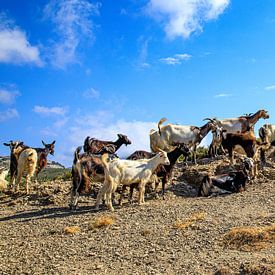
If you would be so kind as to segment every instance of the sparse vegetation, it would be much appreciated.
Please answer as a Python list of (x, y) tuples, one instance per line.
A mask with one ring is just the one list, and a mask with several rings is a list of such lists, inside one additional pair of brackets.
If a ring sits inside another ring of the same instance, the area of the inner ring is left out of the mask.
[(236, 249), (245, 251), (258, 250), (265, 248), (268, 244), (270, 242), (275, 240), (275, 223), (274, 225), (263, 227), (244, 227), (232, 228), (229, 232), (225, 234), (223, 241), (225, 246), (232, 249)]
[(80, 227), (78, 226), (68, 226), (64, 228), (64, 229), (65, 234), (75, 234), (79, 232), (80, 232)]
[(106, 215), (98, 217), (97, 218), (89, 223), (89, 229), (94, 229), (101, 228), (112, 225), (115, 223), (115, 218), (112, 216), (104, 216)]
[(181, 220), (177, 220), (175, 224), (174, 223), (174, 228), (179, 229), (186, 229), (193, 225), (195, 222), (204, 220), (206, 214), (203, 212), (199, 212), (192, 215), (188, 218), (182, 221)]

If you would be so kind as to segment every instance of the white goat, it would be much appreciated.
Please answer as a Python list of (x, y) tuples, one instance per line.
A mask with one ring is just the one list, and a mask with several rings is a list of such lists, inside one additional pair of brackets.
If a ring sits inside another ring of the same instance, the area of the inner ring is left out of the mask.
[(7, 189), (8, 181), (5, 179), (8, 174), (8, 170), (4, 170), (4, 168), (1, 168), (0, 173), (0, 191)]
[(193, 160), (196, 164), (196, 148), (200, 143), (205, 136), (207, 135), (210, 130), (215, 131), (217, 126), (211, 121), (207, 123), (201, 127), (185, 125), (168, 124), (161, 127), (161, 125), (167, 118), (162, 118), (158, 124), (159, 132), (151, 130), (150, 135), (150, 144), (152, 152), (157, 152), (159, 148), (167, 152), (170, 152), (175, 149), (175, 144), (183, 143), (187, 145), (187, 147), (193, 151)]
[(102, 158), (102, 162), (104, 166), (105, 178), (103, 185), (98, 194), (96, 202), (96, 209), (98, 209), (102, 198), (106, 195), (106, 204), (109, 209), (113, 211), (112, 200), (112, 194), (116, 189), (119, 184), (126, 185), (130, 186), (130, 185), (135, 183), (139, 183), (139, 204), (143, 204), (145, 202), (144, 199), (145, 186), (147, 182), (149, 182), (153, 173), (159, 164), (169, 165), (170, 163), (166, 152), (161, 151), (155, 156), (149, 159), (133, 160), (128, 160), (114, 159), (108, 162), (107, 161), (108, 154), (103, 154)]
[(251, 115), (247, 115), (234, 118), (222, 119), (223, 120), (215, 119), (215, 118), (211, 120), (214, 120), (217, 124), (217, 125), (221, 127), (229, 133), (242, 133), (250, 130), (257, 122), (260, 118), (267, 119), (269, 118), (269, 115), (267, 111), (263, 110), (260, 110), (255, 113)]
[(14, 187), (15, 191), (19, 191), (20, 182), (24, 172), (26, 173), (26, 192), (28, 195), (29, 191), (29, 182), (30, 178), (34, 175), (36, 169), (38, 156), (36, 150), (31, 148), (28, 148), (21, 152), (18, 159), (17, 174), (16, 183)]

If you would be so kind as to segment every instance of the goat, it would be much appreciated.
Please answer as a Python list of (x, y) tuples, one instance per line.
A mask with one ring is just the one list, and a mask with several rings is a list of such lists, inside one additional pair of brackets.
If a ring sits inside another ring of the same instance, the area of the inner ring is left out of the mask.
[(8, 143), (2, 143), (6, 146), (10, 147), (10, 166), (9, 170), (10, 176), (10, 188), (15, 185), (15, 179), (17, 175), (17, 171), (18, 159), (21, 152), (29, 147), (23, 144), (23, 142), (19, 141), (12, 141), (12, 140)]
[(6, 189), (7, 189), (8, 181), (5, 179), (8, 174), (9, 171), (4, 169), (5, 168), (0, 168), (0, 191), (2, 191)]
[(250, 130), (257, 122), (260, 118), (267, 119), (269, 118), (269, 113), (265, 110), (260, 110), (255, 113), (251, 115), (246, 115), (235, 118), (231, 118), (219, 120), (215, 118), (211, 119), (214, 120), (217, 124), (217, 125), (221, 127), (229, 133), (243, 133)]
[(151, 130), (150, 135), (150, 147), (153, 152), (157, 152), (159, 148), (167, 152), (171, 152), (175, 148), (175, 144), (181, 143), (185, 143), (192, 152), (193, 157), (193, 161), (196, 165), (196, 149), (202, 140), (208, 133), (211, 130), (215, 130), (216, 128), (215, 124), (211, 121), (207, 123), (201, 127), (181, 125), (170, 124), (160, 127), (163, 122), (166, 121), (166, 118), (162, 118), (158, 123), (158, 127), (159, 131)]
[(208, 153), (209, 157), (214, 158), (218, 156), (218, 149), (220, 148), (223, 154), (225, 154), (225, 152), (222, 146), (221, 145), (222, 139), (221, 134), (222, 136), (222, 127), (216, 126), (216, 129), (214, 130), (212, 130), (212, 139), (211, 144), (210, 144)]
[(256, 152), (256, 147), (257, 143), (253, 128), (249, 132), (241, 133), (227, 133), (227, 130), (223, 130), (222, 133), (222, 143), (221, 143), (224, 149), (227, 149), (229, 154), (230, 160), (232, 164), (234, 163), (233, 152), (234, 147), (238, 145), (242, 147), (246, 153), (247, 157), (253, 158)]
[(113, 157), (117, 157), (113, 153), (116, 149), (114, 145), (108, 145), (103, 147), (97, 154), (84, 153), (80, 155), (80, 152), (82, 147), (80, 146), (75, 150), (74, 154), (74, 158), (72, 168), (72, 183), (71, 192), (70, 209), (76, 209), (78, 200), (80, 194), (84, 192), (87, 193), (90, 185), (91, 180), (95, 182), (104, 182), (104, 170), (101, 159), (101, 154), (107, 152)]
[(97, 154), (104, 146), (109, 145), (113, 145), (115, 149), (113, 153), (114, 153), (123, 145), (121, 144), (125, 144), (126, 146), (131, 144), (131, 142), (126, 135), (121, 134), (117, 134), (118, 138), (115, 142), (109, 141), (104, 141), (93, 138), (87, 137), (86, 138), (84, 142), (84, 147), (83, 145), (84, 152), (92, 153), (93, 154)]
[(35, 177), (36, 182), (37, 180), (38, 174), (46, 167), (47, 163), (47, 158), (48, 154), (54, 155), (54, 153), (55, 139), (52, 143), (46, 144), (42, 139), (42, 143), (44, 146), (44, 148), (32, 148), (36, 150), (38, 156), (37, 169), (36, 167)]
[[(166, 185), (171, 177), (174, 166), (178, 158), (182, 155), (186, 157), (188, 156), (190, 152), (188, 147), (184, 144), (178, 144), (175, 149), (171, 152), (167, 153), (167, 156), (169, 160), (170, 164), (166, 165), (162, 164), (157, 167), (154, 173), (157, 177), (157, 178), (161, 178), (162, 184), (162, 195), (164, 199), (165, 188), (165, 184)], [(154, 157), (156, 154), (144, 151), (136, 151), (128, 157), (127, 160), (149, 159), (150, 158)], [(130, 186), (130, 201), (132, 201), (133, 189), (138, 187), (138, 184), (133, 184), (131, 185)], [(123, 191), (122, 189), (122, 193), (123, 195)]]
[(37, 161), (38, 158), (36, 150), (32, 148), (27, 148), (20, 153), (18, 160), (17, 173), (16, 184), (15, 184), (14, 188), (18, 193), (21, 180), (22, 177), (24, 172), (26, 173), (26, 192), (28, 195), (29, 191), (29, 180), (34, 174), (36, 169)]
[(199, 188), (198, 195), (199, 196), (209, 196), (213, 194), (214, 192), (212, 188), (217, 187), (231, 193), (241, 192), (245, 190), (246, 184), (248, 182), (249, 178), (247, 174), (246, 174), (244, 170), (239, 170), (241, 171), (232, 172), (225, 174), (221, 175), (213, 176), (206, 175), (203, 179)]
[(158, 165), (162, 164), (169, 165), (170, 163), (166, 152), (160, 150), (160, 152), (153, 157), (149, 159), (135, 160), (126, 160), (114, 159), (107, 162), (108, 154), (102, 154), (102, 162), (104, 167), (105, 179), (102, 187), (99, 192), (97, 196), (96, 203), (96, 209), (98, 209), (101, 200), (106, 194), (106, 204), (109, 209), (113, 211), (114, 209), (112, 205), (112, 193), (114, 193), (118, 185), (119, 184), (126, 185), (130, 185), (135, 183), (139, 183), (139, 204), (145, 203), (144, 198), (145, 187), (146, 183), (150, 181), (151, 176), (158, 166)]
[(227, 133), (226, 130), (223, 130), (222, 137), (222, 147), (227, 150), (228, 150), (230, 161), (233, 165), (234, 162), (233, 153), (234, 148), (238, 145), (242, 147), (246, 154), (248, 158), (252, 158), (255, 162), (253, 174), (253, 177), (256, 177), (258, 172), (258, 164), (257, 166), (258, 153), (261, 149), (262, 148), (266, 146), (265, 143), (262, 143), (257, 141), (254, 133), (254, 129), (253, 128), (249, 131), (244, 133)]
[(266, 164), (266, 160), (265, 151), (267, 151), (270, 147), (275, 146), (275, 125), (269, 124), (264, 124), (263, 126), (259, 128), (259, 136), (262, 142), (267, 144), (266, 148), (262, 148), (261, 151), (261, 161), (264, 166)]

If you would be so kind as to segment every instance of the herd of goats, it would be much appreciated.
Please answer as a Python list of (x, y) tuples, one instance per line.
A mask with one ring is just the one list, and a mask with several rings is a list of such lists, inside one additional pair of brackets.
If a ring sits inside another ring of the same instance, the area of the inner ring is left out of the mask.
[[(104, 141), (88, 137), (84, 141), (84, 153), (80, 153), (82, 145), (75, 150), (72, 168), (72, 182), (70, 204), (70, 208), (75, 210), (80, 194), (89, 192), (91, 182), (101, 182), (102, 184), (96, 199), (96, 209), (103, 200), (109, 210), (113, 210), (113, 195), (120, 188), (120, 195), (119, 204), (121, 205), (126, 188), (130, 186), (129, 201), (132, 202), (133, 192), (137, 188), (139, 193), (138, 199), (139, 205), (144, 203), (145, 186), (150, 183), (156, 191), (158, 183), (162, 182), (162, 193), (164, 197), (165, 187), (171, 177), (173, 168), (179, 157), (183, 155), (186, 160), (191, 153), (193, 161), (196, 165), (196, 149), (204, 137), (211, 131), (212, 135), (212, 141), (209, 147), (209, 157), (213, 158), (217, 156), (218, 152), (224, 154), (228, 153), (232, 165), (234, 163), (233, 151), (236, 146), (241, 146), (247, 156), (243, 160), (243, 167), (227, 174), (211, 176), (207, 174), (203, 179), (198, 191), (199, 196), (211, 196), (212, 189), (217, 187), (228, 192), (239, 192), (245, 189), (246, 182), (257, 175), (259, 161), (265, 166), (266, 158), (266, 151), (275, 145), (275, 125), (265, 124), (259, 129), (259, 139), (255, 139), (254, 126), (260, 118), (269, 119), (269, 113), (264, 110), (260, 110), (255, 113), (228, 119), (206, 118), (207, 123), (201, 127), (173, 124), (162, 125), (167, 119), (161, 119), (158, 124), (158, 130), (150, 130), (150, 146), (152, 152), (142, 151), (136, 151), (126, 159), (117, 158), (116, 152), (123, 145), (130, 145), (131, 141), (126, 135), (118, 134), (118, 138), (115, 142), (109, 141)], [(22, 176), (26, 173), (26, 193), (29, 193), (29, 180), (34, 176), (36, 181), (39, 173), (47, 164), (47, 154), (54, 154), (55, 141), (47, 144), (42, 141), (44, 148), (33, 148), (25, 145), (20, 141), (11, 141), (3, 144), (10, 147), (10, 180), (9, 187), (18, 193)], [(8, 171), (1, 170), (0, 175), (0, 185), (4, 182)]]

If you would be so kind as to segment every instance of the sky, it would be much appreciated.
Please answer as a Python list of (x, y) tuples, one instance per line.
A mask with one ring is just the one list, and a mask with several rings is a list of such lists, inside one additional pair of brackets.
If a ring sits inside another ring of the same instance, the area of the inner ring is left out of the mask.
[[(0, 143), (12, 140), (22, 140), (26, 144), (33, 147), (42, 147), (41, 140), (49, 143), (56, 139), (56, 154), (49, 158), (71, 167), (74, 149), (83, 143), (86, 136), (115, 141), (118, 133), (126, 134), (133, 143), (129, 146), (124, 146), (119, 149), (118, 156), (125, 157), (136, 150), (149, 150), (149, 130), (157, 128), (157, 123), (162, 117), (166, 117), (169, 123), (202, 126), (206, 117), (229, 118), (266, 109), (270, 115), (269, 120), (260, 120), (256, 126), (256, 130), (265, 123), (275, 124), (275, 0), (252, 0), (248, 1), (230, 0), (94, 0), (30, 0), (26, 1), (10, 0), (0, 0)], [(0, 145), (0, 155), (9, 155), (9, 148)], [(207, 144), (211, 139), (210, 133), (202, 144)]]

